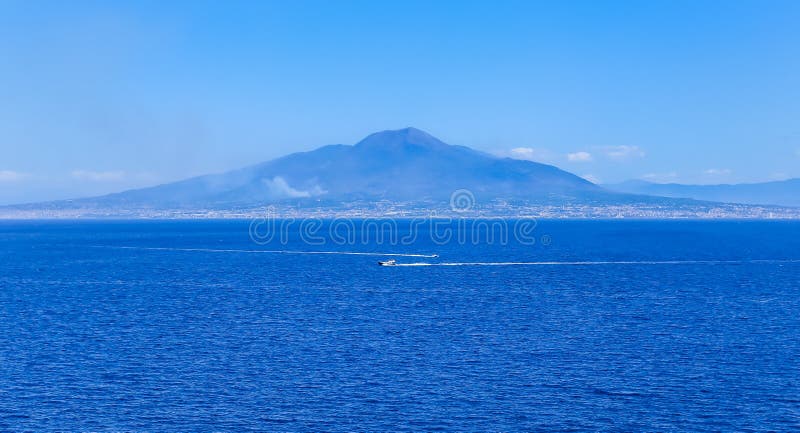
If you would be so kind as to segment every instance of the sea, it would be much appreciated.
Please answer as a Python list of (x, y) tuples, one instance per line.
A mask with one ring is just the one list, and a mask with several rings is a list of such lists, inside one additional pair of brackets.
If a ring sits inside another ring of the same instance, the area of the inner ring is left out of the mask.
[[(719, 432), (800, 431), (800, 221), (489, 220), (321, 220), (0, 221), (0, 431), (138, 432), (273, 431), (552, 431)], [(377, 265), (395, 259), (395, 266)]]

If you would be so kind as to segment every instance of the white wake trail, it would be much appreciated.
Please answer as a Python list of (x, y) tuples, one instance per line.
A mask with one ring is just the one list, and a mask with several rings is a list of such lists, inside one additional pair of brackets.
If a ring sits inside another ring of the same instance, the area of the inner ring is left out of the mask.
[(117, 246), (106, 246), (98, 245), (93, 248), (125, 249), (136, 250), (167, 251), (194, 252), (229, 253), (266, 254), (303, 254), (326, 255), (348, 255), (390, 257), (438, 258), (437, 254), (415, 254), (393, 253), (367, 252), (337, 251), (312, 251), (290, 250), (255, 250), (233, 249), (186, 248), (158, 247)]
[(744, 264), (777, 264), (800, 263), (800, 260), (787, 259), (785, 260), (676, 260), (654, 261), (573, 261), (565, 262), (551, 261), (529, 262), (452, 262), (430, 263), (398, 263), (393, 266), (411, 267), (420, 266), (589, 266), (612, 265), (691, 265), (696, 264), (719, 265)]

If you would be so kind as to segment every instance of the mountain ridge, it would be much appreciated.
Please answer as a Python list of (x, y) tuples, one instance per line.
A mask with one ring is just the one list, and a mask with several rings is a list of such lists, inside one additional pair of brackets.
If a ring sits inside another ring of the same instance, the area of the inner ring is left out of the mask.
[(672, 198), (681, 198), (729, 203), (737, 203), (753, 205), (767, 205), (800, 207), (800, 179), (796, 178), (787, 180), (750, 183), (728, 184), (697, 185), (673, 183), (655, 183), (642, 180), (632, 180), (616, 184), (602, 185), (608, 189), (624, 193), (641, 194)]

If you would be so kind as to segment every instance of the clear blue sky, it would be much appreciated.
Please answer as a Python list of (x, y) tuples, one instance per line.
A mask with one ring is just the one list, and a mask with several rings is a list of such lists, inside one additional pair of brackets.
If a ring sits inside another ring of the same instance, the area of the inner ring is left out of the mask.
[(632, 178), (701, 183), (757, 181), (800, 176), (800, 1), (665, 1), (439, 2), (327, 1), (241, 2), (213, 1), (59, 2), (3, 0), (0, 4), (0, 203), (47, 199), (114, 191), (230, 169), (330, 143), (353, 143), (372, 131), (415, 126), (448, 141), (499, 154), (544, 161), (592, 179), (610, 183)]

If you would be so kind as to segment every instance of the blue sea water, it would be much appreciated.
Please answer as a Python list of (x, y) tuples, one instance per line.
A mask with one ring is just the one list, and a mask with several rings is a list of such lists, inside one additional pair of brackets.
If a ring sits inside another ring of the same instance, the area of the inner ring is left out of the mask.
[[(365, 242), (308, 242), (298, 231), (264, 245), (252, 241), (249, 221), (0, 222), (0, 431), (800, 431), (800, 222), (608, 221), (539, 221), (533, 246), (516, 242), (434, 242), (425, 230), (408, 246), (370, 239)], [(382, 256), (336, 254), (255, 253), (250, 250), (436, 254), (440, 257), (394, 257), (398, 263), (448, 263), (461, 265), (379, 267)], [(401, 221), (397, 229), (407, 234), (412, 224)]]

